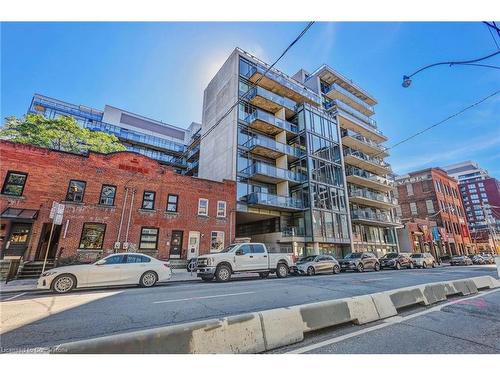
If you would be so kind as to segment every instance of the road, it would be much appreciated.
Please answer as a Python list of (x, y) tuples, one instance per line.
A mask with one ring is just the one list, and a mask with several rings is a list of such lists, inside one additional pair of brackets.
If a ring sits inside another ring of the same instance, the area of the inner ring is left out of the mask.
[(150, 289), (130, 288), (79, 291), (61, 296), (43, 292), (29, 292), (25, 294), (6, 294), (1, 296), (1, 338), (0, 349), (4, 351), (43, 347), (65, 342), (154, 327), (275, 308), (371, 293), (424, 283), (487, 275), (496, 277), (496, 268), (492, 266), (471, 266), (467, 267), (446, 267), (423, 270), (410, 270), (355, 273), (344, 273), (337, 275), (320, 275), (312, 277), (290, 277), (286, 279), (270, 278), (266, 280), (254, 279), (237, 280), (227, 283), (182, 282), (167, 284)]
[(500, 354), (500, 290), (485, 291), (471, 297), (462, 297), (428, 308), (421, 307), (370, 325), (357, 326), (350, 324), (340, 328), (326, 330), (309, 335), (300, 343), (274, 350), (269, 353), (276, 354), (290, 353), (297, 354), (453, 354)]

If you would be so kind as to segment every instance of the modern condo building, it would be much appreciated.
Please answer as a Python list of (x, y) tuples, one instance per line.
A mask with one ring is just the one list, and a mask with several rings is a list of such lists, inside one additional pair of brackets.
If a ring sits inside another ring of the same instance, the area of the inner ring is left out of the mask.
[(204, 92), (199, 167), (199, 176), (218, 180), (232, 179), (237, 181), (236, 211), (231, 214), (236, 222), (236, 236), (266, 243), (272, 251), (289, 251), (297, 255), (329, 253), (339, 256), (353, 250), (369, 250), (381, 253), (397, 249), (395, 230), (398, 222), (393, 213), (395, 201), (392, 195), (393, 181), (386, 177), (392, 172), (383, 159), (387, 154), (381, 143), (386, 140), (371, 117), (375, 98), (326, 65), (310, 74), (303, 70), (291, 77), (275, 69), (268, 70), (269, 65), (237, 47), (211, 81)]

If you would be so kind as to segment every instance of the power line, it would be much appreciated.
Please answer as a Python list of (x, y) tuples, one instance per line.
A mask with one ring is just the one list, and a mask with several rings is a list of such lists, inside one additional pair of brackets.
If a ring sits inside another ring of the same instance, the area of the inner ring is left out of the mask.
[(465, 112), (482, 103), (492, 97), (500, 93), (500, 89), (470, 105), (455, 113), (436, 123), (415, 133), (412, 135), (398, 142), (375, 155), (372, 157), (376, 157), (380, 155), (385, 153), (385, 151), (392, 149), (420, 135), (448, 121), (453, 118), (458, 116)]
[(494, 31), (495, 29), (497, 33), (500, 37), (500, 28), (498, 28), (495, 21), (492, 21), (491, 25), (489, 22), (482, 22), (485, 24), (490, 28), (494, 29)]
[(490, 34), (498, 50), (500, 50), (500, 48), (493, 33), (491, 29), (487, 23), (485, 23), (487, 27), (488, 31)]
[[(314, 21), (310, 21), (307, 25), (302, 31), (287, 47), (280, 56), (276, 59), (272, 65), (271, 64), (253, 85), (257, 85), (266, 75), (284, 56), (303, 36), (309, 29), (314, 23)], [(230, 114), (235, 107), (245, 98), (251, 90), (249, 90), (237, 100), (214, 125), (209, 128), (200, 138), (200, 141), (210, 134), (222, 121), (226, 117)]]

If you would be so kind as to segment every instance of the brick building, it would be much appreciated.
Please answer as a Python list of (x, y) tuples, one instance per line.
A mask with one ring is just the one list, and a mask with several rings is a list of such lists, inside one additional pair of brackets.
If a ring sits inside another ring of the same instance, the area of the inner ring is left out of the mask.
[[(91, 152), (87, 155), (79, 155), (4, 141), (0, 141), (1, 164), (0, 169), (0, 182), (3, 182), (0, 198), (1, 223), (0, 230), (0, 258), (20, 257), (24, 260), (42, 260), (48, 250), (48, 259), (61, 258), (75, 255), (90, 260), (114, 251), (135, 250), (164, 259), (183, 259), (221, 249), (234, 239), (234, 205), (237, 185), (232, 181), (217, 182), (176, 174), (173, 169), (145, 156), (131, 152), (104, 154)], [(52, 241), (48, 245), (51, 222), (49, 215), (53, 201), (64, 203), (65, 209), (61, 225), (56, 225)]]
[(396, 178), (399, 205), (397, 208), (397, 212), (404, 222), (408, 222), (415, 218), (434, 221), (438, 227), (433, 240), (437, 240), (436, 245), (443, 245), (437, 248), (439, 255), (467, 254), (472, 251), (471, 238), (468, 229), (462, 200), (460, 195), (457, 181), (440, 168), (431, 168), (414, 172)]

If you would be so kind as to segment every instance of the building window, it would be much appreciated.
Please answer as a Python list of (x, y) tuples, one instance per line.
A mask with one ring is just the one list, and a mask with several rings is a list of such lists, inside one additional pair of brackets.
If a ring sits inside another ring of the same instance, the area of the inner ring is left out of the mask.
[(66, 201), (71, 202), (75, 202), (79, 203), (83, 202), (83, 198), (86, 186), (86, 182), (84, 181), (74, 180), (70, 180), (66, 198)]
[(220, 218), (226, 217), (226, 202), (224, 201), (218, 201), (217, 204), (217, 217), (222, 217)]
[(27, 173), (9, 171), (5, 179), (2, 189), (2, 194), (14, 196), (22, 196), (26, 181), (27, 177)]
[(158, 236), (159, 228), (143, 227), (141, 229), (139, 249), (150, 250), (155, 250), (157, 249), (158, 241)]
[(209, 203), (208, 199), (203, 198), (199, 198), (198, 209), (198, 215), (207, 216), (208, 216), (208, 203)]
[(402, 211), (401, 206), (397, 205), (399, 206), (396, 206), (396, 213), (397, 217), (402, 217)]
[(412, 196), (414, 194), (413, 189), (413, 185), (411, 183), (407, 183), (409, 184), (406, 184), (407, 194), (408, 196)]
[(154, 209), (155, 197), (155, 192), (151, 191), (144, 191), (143, 196), (142, 205), (142, 209), (148, 210), (152, 210)]
[(169, 193), (167, 200), (167, 212), (177, 212), (178, 210), (178, 195), (170, 194)]
[(96, 223), (84, 223), (81, 236), (79, 248), (84, 249), (98, 250), (103, 248), (103, 244), (106, 226), (106, 224)]
[(102, 205), (111, 206), (115, 205), (114, 204), (116, 192), (116, 186), (110, 185), (103, 185), (101, 191), (100, 199), (99, 203)]
[(418, 214), (417, 209), (416, 203), (415, 202), (411, 202), (410, 205), (411, 214), (413, 215), (417, 215)]
[(210, 249), (214, 251), (220, 251), (224, 249), (224, 232), (222, 231), (212, 231), (211, 234), (211, 245)]
[(435, 212), (434, 207), (433, 201), (431, 200), (426, 200), (427, 213), (428, 212), (430, 214)]

